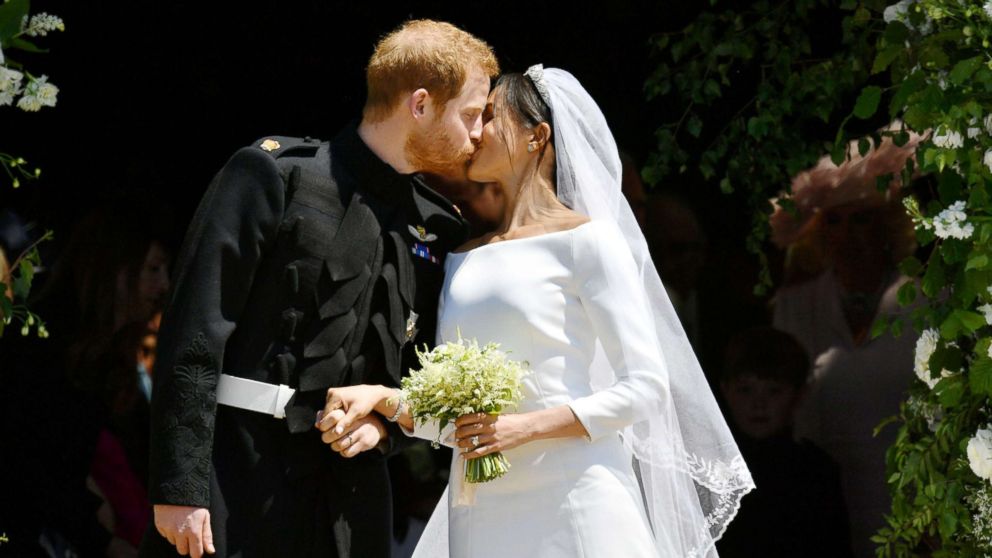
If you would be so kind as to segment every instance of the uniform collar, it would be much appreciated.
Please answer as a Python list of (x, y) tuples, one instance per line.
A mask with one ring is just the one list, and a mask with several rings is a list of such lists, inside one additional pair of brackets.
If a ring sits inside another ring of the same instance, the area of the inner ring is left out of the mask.
[(420, 176), (415, 174), (401, 174), (377, 156), (365, 143), (358, 134), (358, 120), (353, 120), (333, 141), (336, 153), (335, 159), (356, 179), (360, 188), (376, 197), (379, 201), (393, 205), (409, 197), (409, 192), (415, 181), (421, 181)]

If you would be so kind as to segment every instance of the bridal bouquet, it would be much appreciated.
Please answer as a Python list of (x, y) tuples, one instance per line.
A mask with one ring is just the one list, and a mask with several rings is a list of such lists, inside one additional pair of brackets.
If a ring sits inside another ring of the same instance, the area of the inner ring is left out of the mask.
[[(508, 407), (515, 407), (522, 398), (520, 388), (524, 367), (521, 363), (508, 359), (495, 342), (480, 346), (476, 340), (463, 340), (459, 334), (458, 340), (439, 346), (428, 352), (417, 352), (421, 368), (402, 380), (402, 397), (407, 402), (411, 416), (420, 424), (433, 420), (439, 420), (439, 431), (459, 416), (480, 412), (496, 414)], [(500, 477), (508, 471), (510, 465), (500, 451), (468, 460), (465, 465), (465, 481), (472, 483), (487, 482)]]

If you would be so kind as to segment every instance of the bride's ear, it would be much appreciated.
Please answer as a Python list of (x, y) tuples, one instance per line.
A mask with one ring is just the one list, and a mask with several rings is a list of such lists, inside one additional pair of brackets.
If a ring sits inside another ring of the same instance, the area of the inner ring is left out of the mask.
[(551, 130), (549, 124), (545, 122), (543, 122), (533, 128), (533, 133), (529, 141), (532, 144), (536, 144), (538, 150), (542, 150), (549, 141), (550, 140)]

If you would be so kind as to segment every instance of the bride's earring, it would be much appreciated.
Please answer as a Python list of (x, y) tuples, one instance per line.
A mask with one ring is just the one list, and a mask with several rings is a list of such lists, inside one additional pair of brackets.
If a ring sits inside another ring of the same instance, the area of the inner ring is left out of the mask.
[(527, 147), (527, 151), (530, 153), (534, 152), (536, 149), (536, 144), (532, 142), (530, 143), (529, 143)]

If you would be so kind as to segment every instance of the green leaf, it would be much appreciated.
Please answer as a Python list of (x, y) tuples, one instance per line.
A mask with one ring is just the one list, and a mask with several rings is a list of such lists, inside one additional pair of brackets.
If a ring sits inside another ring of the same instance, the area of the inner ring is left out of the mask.
[(734, 190), (729, 177), (725, 177), (720, 181), (719, 185), (721, 192), (725, 194), (731, 194)]
[(872, 339), (876, 339), (885, 333), (889, 328), (889, 324), (888, 319), (884, 316), (880, 316), (872, 325), (870, 334)]
[(20, 32), (21, 23), (23, 19), (30, 12), (30, 4), (29, 0), (10, 0), (4, 3), (0, 3), (0, 45), (6, 47), (13, 36)]
[(984, 269), (988, 265), (989, 259), (987, 255), (981, 254), (968, 259), (965, 270), (967, 271), (975, 269)]
[(919, 259), (911, 256), (903, 260), (899, 265), (900, 271), (907, 276), (912, 277), (917, 276), (923, 270), (923, 266)]
[(975, 72), (981, 67), (984, 62), (983, 56), (977, 56), (969, 59), (962, 60), (956, 64), (951, 71), (949, 77), (950, 81), (956, 85), (961, 85), (968, 81)]
[(898, 57), (906, 51), (901, 44), (895, 44), (878, 52), (873, 63), (871, 71), (872, 74), (877, 74), (884, 71)]
[(861, 137), (858, 142), (858, 149), (859, 153), (863, 158), (870, 151), (871, 147), (871, 142), (867, 138)]
[(39, 53), (46, 53), (50, 50), (41, 48), (28, 41), (21, 38), (13, 38), (9, 43), (9, 48), (21, 50), (26, 52)]
[(890, 45), (890, 48), (897, 48), (904, 51), (904, 44), (909, 35), (909, 30), (902, 22), (894, 20), (887, 25), (883, 35), (885, 42)]
[(923, 293), (928, 297), (934, 298), (946, 285), (945, 281), (944, 265), (942, 257), (930, 257), (926, 271), (923, 277), (922, 286)]
[(985, 357), (980, 357), (971, 363), (969, 374), (969, 384), (972, 392), (985, 395), (992, 395), (992, 359)]
[(892, 337), (896, 338), (900, 338), (903, 332), (904, 324), (903, 320), (899, 319), (894, 319), (890, 330)]
[(946, 408), (953, 408), (959, 404), (965, 392), (965, 385), (961, 375), (957, 375), (942, 379), (935, 387), (934, 390), (941, 405)]
[(855, 107), (853, 112), (856, 117), (863, 119), (867, 119), (873, 116), (876, 112), (880, 101), (882, 92), (881, 88), (877, 86), (868, 86), (863, 89), (856, 102)]
[(952, 315), (956, 316), (956, 318), (965, 330), (969, 333), (974, 333), (979, 329), (985, 326), (986, 322), (983, 315), (973, 311), (957, 309), (953, 311)]
[(701, 119), (697, 115), (693, 114), (686, 123), (686, 129), (688, 133), (694, 137), (698, 138), (701, 134), (702, 126), (703, 125)]
[(920, 52), (920, 61), (922, 66), (927, 69), (936, 70), (946, 68), (950, 62), (947, 54), (941, 47), (939, 42), (927, 42)]
[(915, 301), (917, 293), (916, 283), (913, 281), (906, 281), (898, 290), (897, 295), (897, 299), (901, 307), (902, 306), (908, 306)]

